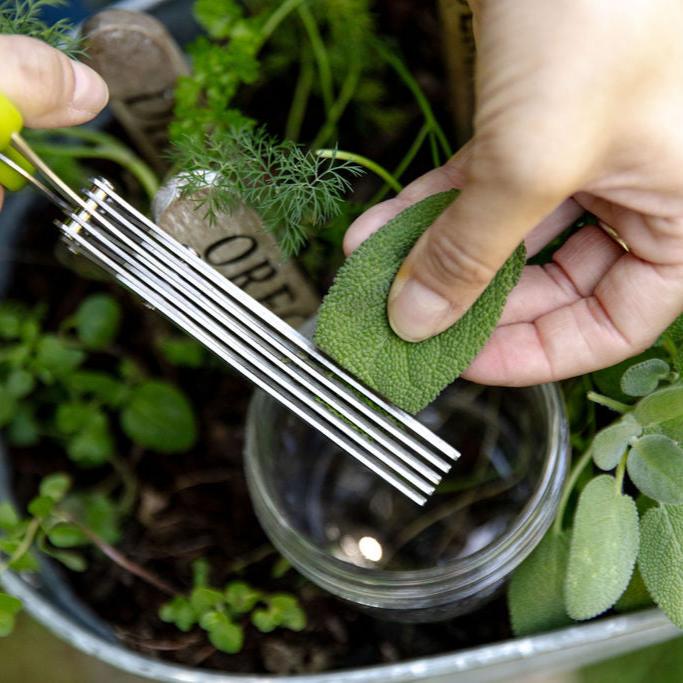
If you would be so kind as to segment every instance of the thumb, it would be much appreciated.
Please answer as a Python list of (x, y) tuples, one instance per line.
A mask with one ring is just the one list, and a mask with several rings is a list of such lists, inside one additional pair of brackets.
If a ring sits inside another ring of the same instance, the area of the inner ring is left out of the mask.
[(419, 239), (396, 276), (388, 298), (389, 321), (396, 334), (408, 341), (420, 341), (442, 332), (458, 320), (477, 299), (506, 260), (528, 233), (560, 204), (571, 193), (571, 189), (548, 189), (547, 178), (529, 178), (527, 169), (507, 172), (500, 168), (489, 174), (470, 174), (460, 195)]
[(107, 86), (98, 74), (86, 65), (69, 59), (61, 52), (36, 39), (22, 36), (6, 35), (0, 37), (0, 91), (8, 97), (20, 111), (27, 126), (41, 128), (76, 125), (92, 118), (106, 105), (108, 97)]

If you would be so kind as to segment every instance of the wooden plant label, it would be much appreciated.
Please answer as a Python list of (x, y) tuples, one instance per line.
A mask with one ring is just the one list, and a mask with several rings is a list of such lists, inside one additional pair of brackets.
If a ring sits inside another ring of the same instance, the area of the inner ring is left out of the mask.
[(82, 33), (86, 36), (87, 61), (105, 80), (109, 88), (113, 113), (124, 127), (140, 152), (158, 173), (164, 173), (169, 165), (163, 154), (168, 144), (168, 126), (172, 119), (174, 103), (174, 86), (179, 76), (189, 74), (189, 68), (182, 52), (163, 24), (153, 17), (142, 13), (119, 10), (105, 10), (95, 15), (85, 22)]
[(449, 77), (450, 103), (454, 119), (458, 147), (472, 136), (475, 104), (475, 45), (472, 27), (473, 16), (467, 0), (439, 0), (439, 7), (444, 38), (444, 49)]
[(292, 260), (286, 261), (274, 237), (266, 231), (258, 214), (244, 205), (238, 205), (233, 211), (220, 214), (212, 221), (204, 217), (204, 209), (199, 205), (200, 195), (180, 197), (180, 182), (177, 176), (162, 187), (155, 199), (153, 212), (156, 223), (178, 241), (190, 247), (218, 271), (294, 327), (298, 326), (319, 309), (319, 296)]

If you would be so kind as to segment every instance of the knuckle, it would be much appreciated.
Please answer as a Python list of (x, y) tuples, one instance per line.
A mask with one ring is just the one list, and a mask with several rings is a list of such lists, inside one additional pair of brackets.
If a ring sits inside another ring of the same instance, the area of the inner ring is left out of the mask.
[(432, 276), (442, 282), (454, 285), (460, 284), (468, 288), (481, 289), (487, 285), (495, 275), (496, 269), (479, 255), (472, 247), (463, 245), (451, 231), (436, 231), (434, 235), (430, 234), (426, 247), (427, 267)]

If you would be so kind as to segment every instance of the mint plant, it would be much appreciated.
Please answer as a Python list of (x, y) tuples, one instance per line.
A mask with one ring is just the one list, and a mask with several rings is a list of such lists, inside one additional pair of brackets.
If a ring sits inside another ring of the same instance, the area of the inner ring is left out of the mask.
[[(96, 294), (84, 299), (72, 317), (63, 322), (59, 335), (43, 329), (41, 307), (30, 309), (20, 303), (6, 302), (0, 304), (0, 426), (6, 428), (10, 444), (17, 446), (33, 446), (44, 436), (59, 442), (73, 461), (82, 468), (99, 466), (115, 458), (118, 443), (113, 422), (116, 418), (123, 433), (141, 447), (164, 453), (176, 453), (188, 450), (197, 438), (196, 418), (187, 397), (176, 387), (164, 381), (146, 378), (130, 359), (126, 358), (115, 346), (122, 316), (119, 303), (109, 295)], [(103, 358), (109, 361), (110, 370), (101, 369)]]
[(163, 604), (159, 610), (159, 617), (165, 622), (173, 624), (181, 631), (187, 632), (198, 626), (205, 631), (210, 642), (218, 650), (230, 654), (240, 652), (244, 643), (244, 629), (247, 621), (264, 634), (279, 628), (300, 631), (306, 627), (306, 615), (296, 597), (285, 593), (268, 594), (254, 588), (244, 581), (231, 581), (221, 589), (210, 586), (208, 582), (209, 565), (204, 559), (193, 562), (193, 588), (188, 595), (177, 595), (171, 600)]
[[(630, 361), (598, 374), (600, 384), (609, 390), (612, 396), (589, 389), (585, 397), (616, 412), (620, 416), (595, 433), (595, 414), (577, 430), (575, 442), (584, 450), (569, 477), (553, 528), (512, 577), (508, 597), (513, 631), (522, 635), (597, 616), (610, 608), (625, 609), (655, 601), (676, 625), (683, 628), (683, 607), (679, 599), (683, 589), (680, 568), (683, 538), (683, 381), (678, 375), (683, 339), (680, 319), (663, 334), (655, 348)], [(575, 510), (569, 521), (567, 511), (575, 500)], [(587, 440), (581, 437), (586, 429), (594, 434)], [(618, 383), (611, 380), (618, 374)]]
[[(81, 572), (87, 568), (87, 562), (83, 554), (74, 550), (95, 543), (102, 546), (118, 541), (120, 534), (120, 510), (103, 494), (68, 494), (72, 484), (70, 477), (63, 473), (55, 473), (44, 478), (40, 483), (38, 495), (31, 500), (27, 507), (28, 517), (21, 517), (10, 502), (0, 502), (0, 578), (5, 571), (30, 572), (39, 568), (35, 550), (52, 558), (72, 571)], [(12, 631), (16, 617), (21, 608), (21, 600), (0, 591), (0, 638), (9, 635)]]

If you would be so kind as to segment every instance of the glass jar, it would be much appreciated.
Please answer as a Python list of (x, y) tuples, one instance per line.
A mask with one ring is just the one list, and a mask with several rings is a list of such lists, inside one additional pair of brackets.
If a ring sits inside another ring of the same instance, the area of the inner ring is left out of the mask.
[(245, 465), (251, 497), (262, 526), (276, 548), (305, 576), (328, 592), (372, 611), (376, 616), (403, 621), (437, 621), (472, 611), (496, 595), (511, 573), (539, 542), (553, 520), (568, 465), (568, 432), (562, 396), (556, 384), (514, 389), (484, 387), (458, 380), (417, 418), (461, 451), (462, 455), (423, 508), (418, 507), (263, 392), (255, 393), (248, 415)]

